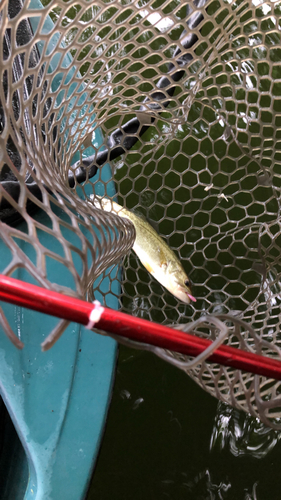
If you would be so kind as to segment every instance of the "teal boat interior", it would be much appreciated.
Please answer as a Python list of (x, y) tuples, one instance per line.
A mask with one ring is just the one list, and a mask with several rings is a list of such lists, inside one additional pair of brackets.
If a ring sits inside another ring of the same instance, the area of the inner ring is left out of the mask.
[[(18, 350), (9, 342), (2, 329), (0, 333), (0, 392), (2, 399), (0, 412), (1, 426), (1, 467), (0, 497), (4, 500), (44, 500), (56, 498), (74, 500), (84, 498), (100, 446), (113, 384), (118, 344), (114, 340), (96, 334), (77, 324), (70, 324), (54, 348), (43, 354), (40, 345), (59, 320), (12, 305), (1, 305), (7, 320), (18, 337), (24, 344), (24, 350)], [(49, 280), (75, 290), (73, 278), (66, 268), (57, 260), (49, 259), (47, 272)], [(95, 186), (98, 194), (107, 193), (111, 197), (116, 192), (110, 166), (106, 163), (101, 169)], [(40, 243), (54, 252), (63, 253), (59, 243), (47, 232), (41, 231)], [(117, 309), (120, 284), (116, 279), (112, 285), (113, 294), (108, 295), (106, 301), (109, 308)], [(10, 250), (0, 241), (1, 267), (0, 272), (4, 271), (11, 257)], [(34, 248), (22, 239), (18, 244), (21, 250), (33, 263), (36, 259)], [(84, 156), (103, 143), (101, 132), (98, 128), (92, 136), (92, 146), (82, 152)], [(33, 218), (45, 228), (51, 228), (51, 221), (44, 211), (38, 210)], [(13, 277), (32, 283), (37, 283), (25, 269), (19, 268), (13, 273)], [(20, 220), (13, 226), (22, 233), (27, 232), (26, 221)], [(57, 73), (51, 83), (55, 90), (60, 86), (62, 75)], [(67, 220), (65, 212), (57, 208), (52, 208), (60, 221)], [(48, 31), (53, 28), (53, 22), (49, 16), (44, 22), (44, 29)], [(70, 244), (77, 245), (77, 237), (73, 232), (66, 236)], [(108, 289), (108, 277), (98, 281), (101, 290)], [(30, 17), (33, 32), (37, 31), (39, 19)], [(50, 62), (49, 71), (56, 69), (58, 54)], [(35, 0), (30, 5), (31, 9), (42, 8), (42, 4)], [(64, 60), (64, 67), (71, 67), (71, 55)], [(92, 192), (85, 186), (83, 194)], [(60, 95), (56, 105), (62, 104)], [(43, 47), (37, 44), (38, 51), (42, 51)], [(104, 300), (98, 293), (96, 299)], [(75, 263), (79, 273), (79, 262)]]
[[(117, 350), (116, 342), (110, 338), (98, 335), (77, 324), (70, 324), (54, 347), (48, 352), (41, 352), (40, 344), (59, 320), (15, 306), (5, 304), (3, 308), (6, 317), (24, 344), (24, 349), (19, 351), (10, 342), (2, 331), (0, 337), (0, 392), (19, 438), (14, 433), (2, 404), (1, 413), (5, 423), (2, 444), (2, 469), (1, 498), (14, 500), (29, 499), (66, 498), (76, 500), (84, 497), (99, 448), (104, 427), (113, 384)], [(49, 270), (50, 279), (56, 282), (58, 273), (63, 280), (65, 286), (73, 287), (73, 281), (66, 276), (61, 276), (63, 267), (54, 263)], [(27, 282), (31, 282), (30, 276), (23, 270), (19, 270), (14, 276)], [(115, 295), (111, 294), (107, 300), (107, 305), (112, 308), (118, 308), (118, 302)], [(1, 244), (1, 262), (4, 270), (7, 258), (5, 248)], [(108, 178), (110, 171), (109, 166), (104, 166), (104, 177)], [(23, 250), (28, 256), (29, 250), (23, 243)], [(114, 292), (118, 292), (119, 284), (116, 280)], [(39, 213), (35, 216), (42, 220), (44, 214)], [(102, 286), (107, 287), (106, 281)]]

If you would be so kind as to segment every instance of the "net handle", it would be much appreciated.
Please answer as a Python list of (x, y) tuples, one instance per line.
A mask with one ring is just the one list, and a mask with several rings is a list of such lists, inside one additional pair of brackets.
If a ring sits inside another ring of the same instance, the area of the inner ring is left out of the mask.
[[(0, 274), (0, 299), (7, 302), (84, 325), (90, 329), (94, 327), (114, 335), (122, 336), (129, 339), (195, 357), (199, 355), (213, 343), (211, 341), (168, 327), (101, 306), (99, 302), (90, 303), (79, 299), (46, 289)], [(219, 346), (216, 351), (209, 356), (208, 361), (281, 381), (281, 361), (228, 346)], [(50, 336), (42, 343), (42, 350), (48, 350), (56, 341)]]

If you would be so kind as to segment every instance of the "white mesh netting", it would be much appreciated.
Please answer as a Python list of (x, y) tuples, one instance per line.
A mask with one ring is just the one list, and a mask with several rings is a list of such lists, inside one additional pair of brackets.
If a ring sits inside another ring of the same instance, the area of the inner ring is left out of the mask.
[[(70, 1), (2, 0), (0, 4), (0, 153), (1, 175), (0, 191), (1, 227), (0, 234), (5, 252), (1, 266), (1, 273), (12, 275), (18, 268), (24, 269), (23, 278), (35, 280), (45, 287), (92, 299), (99, 293), (106, 305), (109, 295), (116, 294), (123, 311), (165, 324), (186, 324), (196, 321), (204, 314), (200, 324), (186, 326), (199, 335), (215, 338), (225, 330), (224, 343), (280, 358), (280, 254), (281, 64), (281, 2), (201, 0), (185, 3), (179, 0)], [(197, 301), (195, 305), (182, 304), (152, 278), (130, 251), (135, 235), (133, 226), (125, 219), (95, 209), (86, 201), (92, 193), (118, 199), (119, 203), (148, 217), (180, 258), (190, 278)], [(197, 360), (195, 364), (182, 367), (211, 394), (262, 419), (265, 423), (278, 427), (280, 418), (279, 383)], [(122, 283), (121, 294), (110, 286), (117, 277)], [(54, 260), (63, 271), (54, 277), (51, 270)], [(181, 361), (182, 355), (157, 353)], [(73, 280), (73, 287), (66, 286), (66, 275)], [(101, 284), (107, 275), (108, 288)]]

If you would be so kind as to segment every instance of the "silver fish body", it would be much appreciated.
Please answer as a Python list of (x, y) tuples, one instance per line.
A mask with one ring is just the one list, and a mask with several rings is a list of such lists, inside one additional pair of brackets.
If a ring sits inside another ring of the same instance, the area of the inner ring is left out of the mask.
[(179, 299), (186, 303), (195, 302), (196, 300), (191, 293), (189, 279), (181, 263), (174, 253), (165, 242), (157, 233), (146, 220), (132, 212), (122, 207), (116, 203), (106, 198), (99, 197), (96, 195), (92, 195), (91, 200), (95, 207), (128, 219), (133, 223), (136, 233), (136, 238), (133, 247), (133, 249), (148, 272), (153, 276), (170, 292)]

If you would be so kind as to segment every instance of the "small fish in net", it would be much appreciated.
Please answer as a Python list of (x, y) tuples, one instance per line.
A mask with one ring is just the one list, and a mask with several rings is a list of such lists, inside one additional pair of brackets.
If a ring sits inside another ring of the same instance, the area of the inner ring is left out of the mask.
[(186, 303), (190, 303), (190, 301), (196, 302), (196, 299), (191, 295), (190, 282), (182, 265), (173, 252), (151, 226), (141, 217), (123, 208), (115, 202), (105, 198), (100, 198), (96, 196), (90, 196), (93, 205), (107, 212), (111, 212), (115, 213), (119, 216), (131, 220), (136, 230), (136, 238), (133, 247), (133, 249), (146, 269), (168, 290), (179, 299)]

